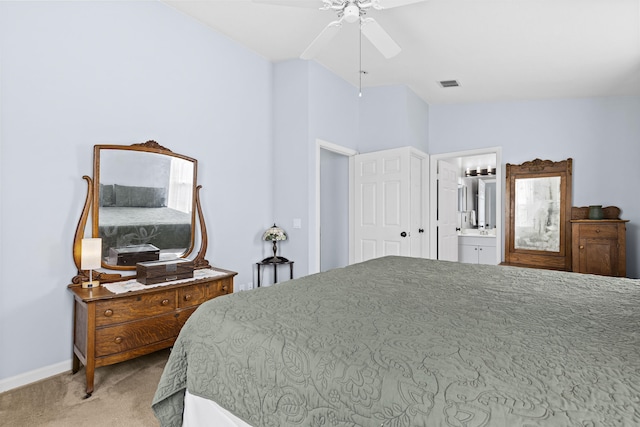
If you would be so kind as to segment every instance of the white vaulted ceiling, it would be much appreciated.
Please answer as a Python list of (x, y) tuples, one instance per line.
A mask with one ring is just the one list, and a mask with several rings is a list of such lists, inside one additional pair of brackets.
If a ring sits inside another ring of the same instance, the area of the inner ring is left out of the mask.
[[(640, 0), (427, 0), (423, 2), (386, 10), (372, 10), (366, 15), (374, 18), (401, 47), (403, 52), (387, 60), (364, 38), (362, 42), (362, 69), (368, 73), (362, 77), (362, 87), (405, 84), (430, 104), (503, 101), (529, 99), (640, 95)], [(274, 62), (297, 58), (329, 22), (337, 19), (334, 12), (307, 8), (280, 6), (244, 0), (164, 0), (167, 4), (185, 13)], [(345, 24), (338, 34), (314, 60), (356, 86), (360, 84), (360, 39), (357, 24)], [(438, 82), (444, 80), (458, 80), (460, 87), (443, 88)]]

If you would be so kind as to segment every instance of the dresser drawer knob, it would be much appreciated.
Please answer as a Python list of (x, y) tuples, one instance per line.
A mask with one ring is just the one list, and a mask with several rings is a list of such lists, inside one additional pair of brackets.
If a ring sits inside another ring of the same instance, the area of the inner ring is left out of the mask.
[(123, 340), (123, 338), (121, 337), (116, 337), (114, 340), (115, 343), (117, 344), (121, 344)]
[(228, 288), (227, 285), (225, 285), (222, 287), (222, 291), (227, 292)]
[(579, 248), (580, 249), (584, 249), (584, 245), (580, 245)]
[(113, 315), (113, 311), (111, 309), (107, 309), (106, 311), (105, 309), (104, 316), (107, 317), (111, 317)]
[(191, 294), (187, 294), (185, 295), (184, 296), (184, 300), (187, 301), (191, 300), (192, 298)]
[(594, 230), (597, 232), (595, 233), (599, 233), (602, 231), (599, 229)]
[(169, 300), (167, 299), (165, 299), (161, 301), (161, 305), (163, 306), (167, 306), (169, 304)]

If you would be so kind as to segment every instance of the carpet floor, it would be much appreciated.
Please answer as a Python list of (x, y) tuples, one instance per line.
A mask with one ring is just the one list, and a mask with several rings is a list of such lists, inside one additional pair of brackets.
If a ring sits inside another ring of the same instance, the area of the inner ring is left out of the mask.
[(0, 426), (25, 427), (39, 426), (56, 427), (82, 426), (103, 427), (124, 426), (139, 427), (155, 427), (160, 426), (151, 409), (151, 402), (161, 375), (169, 355), (169, 349), (113, 365), (97, 368), (95, 372), (94, 391), (91, 397), (85, 399), (85, 372), (84, 368), (74, 375), (70, 373), (64, 373), (15, 389), (0, 394)]

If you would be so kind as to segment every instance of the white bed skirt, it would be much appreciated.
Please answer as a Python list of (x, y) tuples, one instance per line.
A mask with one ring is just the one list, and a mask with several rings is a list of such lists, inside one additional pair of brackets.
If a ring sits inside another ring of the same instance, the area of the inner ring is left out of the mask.
[(214, 402), (210, 400), (193, 395), (186, 391), (184, 400), (183, 427), (251, 427), (251, 426)]

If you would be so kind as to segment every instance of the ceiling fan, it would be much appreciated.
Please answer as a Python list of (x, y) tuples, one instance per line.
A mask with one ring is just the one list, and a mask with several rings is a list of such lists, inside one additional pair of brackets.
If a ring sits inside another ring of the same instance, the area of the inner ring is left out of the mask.
[[(339, 19), (329, 23), (300, 56), (303, 59), (312, 59), (335, 37), (344, 23), (354, 23), (359, 21), (361, 32), (382, 54), (387, 59), (394, 57), (401, 51), (400, 47), (374, 18), (364, 17), (369, 9), (383, 10), (425, 1), (427, 0), (322, 0), (322, 5), (319, 10), (333, 10), (337, 15)], [(320, 0), (253, 0), (257, 2), (299, 7), (317, 7)]]

